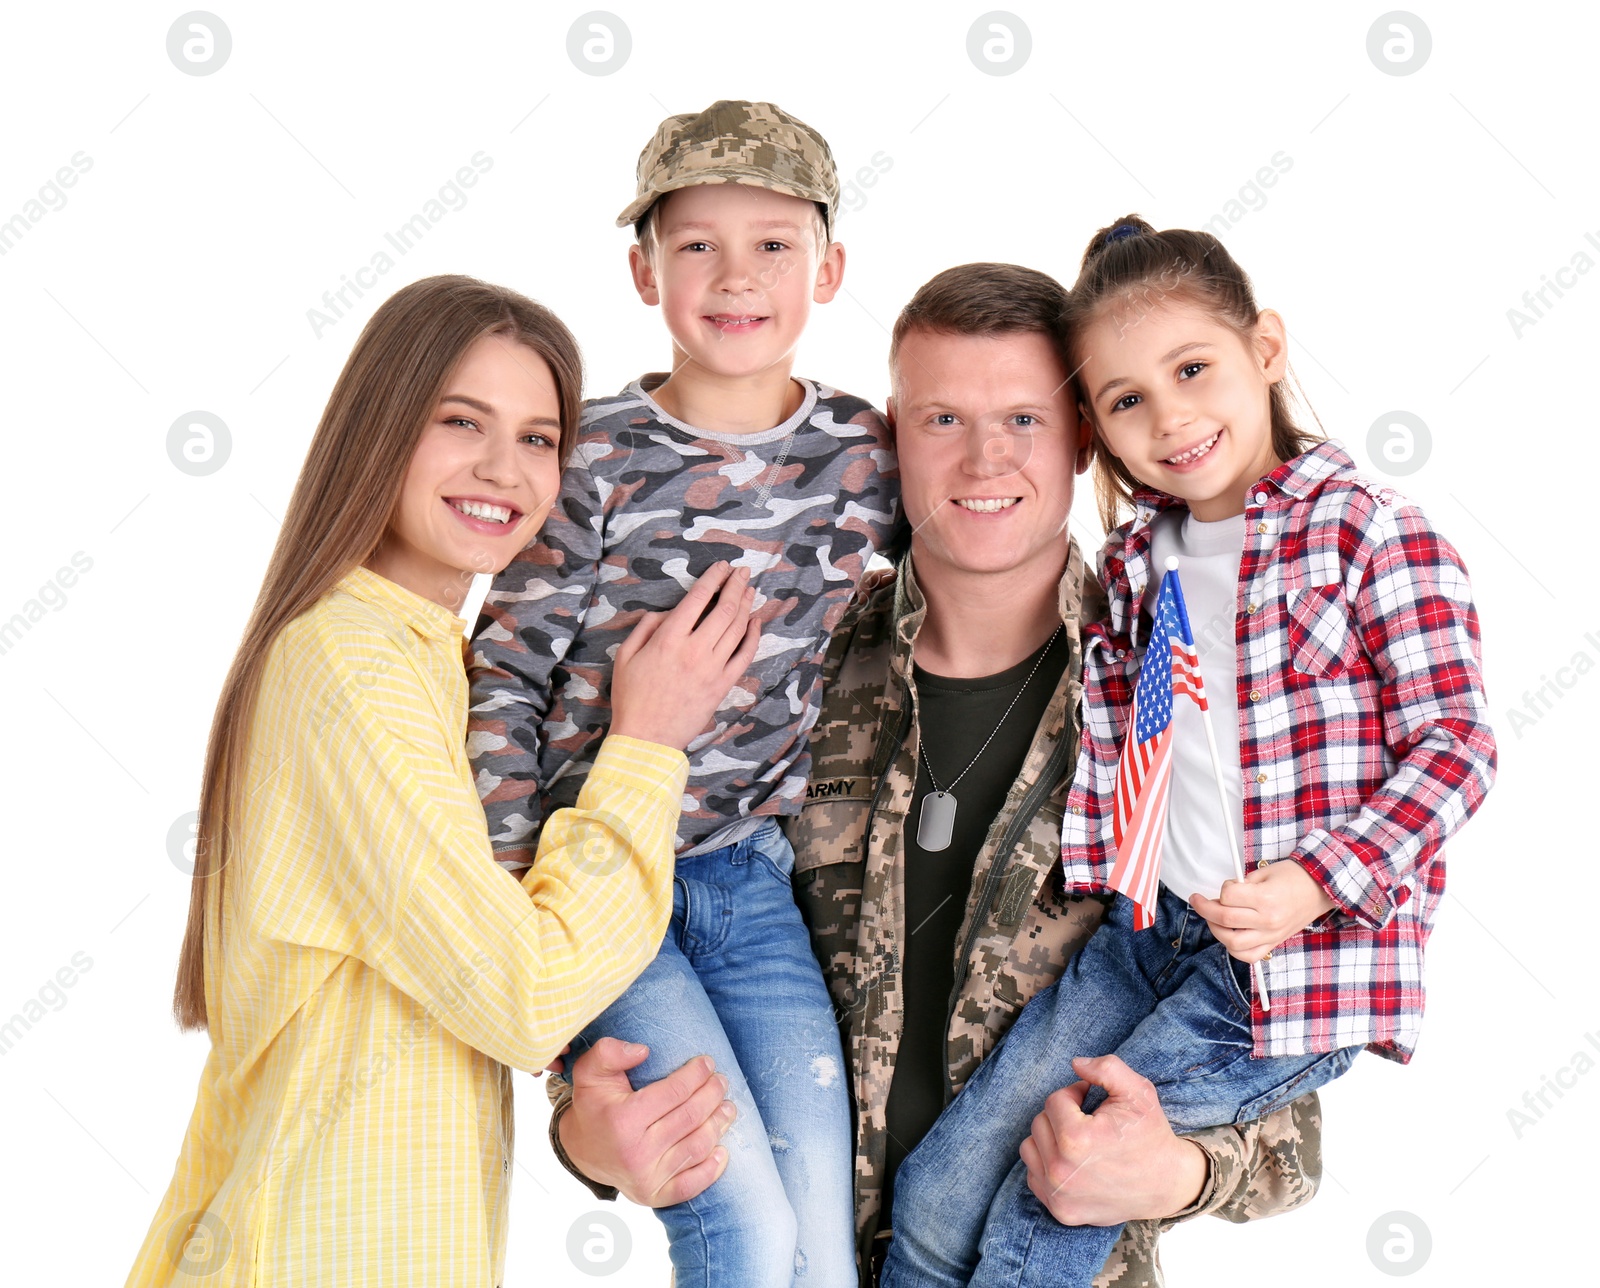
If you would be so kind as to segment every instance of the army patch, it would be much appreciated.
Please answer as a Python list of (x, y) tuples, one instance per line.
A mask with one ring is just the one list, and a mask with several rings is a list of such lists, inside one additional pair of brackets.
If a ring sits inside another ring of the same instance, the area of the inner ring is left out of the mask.
[(821, 800), (869, 800), (871, 795), (870, 789), (871, 781), (868, 776), (860, 776), (814, 780), (807, 784), (805, 800), (809, 802)]

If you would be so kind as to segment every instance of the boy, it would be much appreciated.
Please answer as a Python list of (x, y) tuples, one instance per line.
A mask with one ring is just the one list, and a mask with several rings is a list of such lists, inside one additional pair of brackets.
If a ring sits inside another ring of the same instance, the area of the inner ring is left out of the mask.
[(636, 1086), (656, 1080), (699, 1053), (712, 1055), (738, 1108), (725, 1175), (693, 1203), (661, 1209), (679, 1282), (788, 1285), (798, 1272), (819, 1286), (855, 1283), (849, 1111), (835, 1019), (790, 888), (793, 855), (774, 818), (799, 812), (811, 763), (806, 739), (820, 709), (822, 653), (872, 554), (887, 542), (899, 511), (890, 431), (867, 402), (790, 375), (811, 304), (830, 301), (843, 279), (844, 249), (831, 240), (840, 191), (828, 144), (807, 125), (770, 104), (721, 101), (701, 113), (668, 117), (639, 157), (637, 196), (616, 222), (636, 227), (629, 268), (642, 301), (660, 308), (674, 347), (671, 373), (646, 375), (613, 397), (591, 401), (559, 498), (539, 539), (497, 577), (475, 634), (470, 750), (495, 848), (511, 871), (530, 865), (542, 818), (575, 799), (609, 721), (610, 654), (644, 613), (669, 609), (698, 575), (721, 558), (749, 571), (763, 632), (753, 671), (731, 691), (713, 726), (689, 745), (690, 773), (680, 823), (673, 923), (658, 957), (626, 994), (574, 1040), (575, 1055), (606, 1034), (650, 1046), (650, 1057), (630, 1073)]

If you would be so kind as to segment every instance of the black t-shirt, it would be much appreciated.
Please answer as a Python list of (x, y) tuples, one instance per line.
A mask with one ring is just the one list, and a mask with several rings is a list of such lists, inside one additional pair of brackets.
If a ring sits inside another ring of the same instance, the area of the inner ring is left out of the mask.
[[(913, 665), (923, 750), (904, 838), (906, 938), (901, 950), (904, 1025), (886, 1108), (888, 1139), (882, 1228), (889, 1228), (894, 1175), (902, 1161), (928, 1131), (944, 1106), (947, 1080), (946, 1019), (955, 982), (957, 942), (968, 902), (976, 857), (1021, 767), (1037, 727), (1059, 682), (1070, 651), (1064, 630), (1055, 635), (1041, 661), (1038, 651), (1007, 671), (981, 678), (945, 678)], [(949, 846), (928, 852), (916, 842), (923, 797), (934, 790), (928, 763), (940, 787), (952, 791), (958, 803)], [(1017, 703), (1000, 723), (1014, 697)]]

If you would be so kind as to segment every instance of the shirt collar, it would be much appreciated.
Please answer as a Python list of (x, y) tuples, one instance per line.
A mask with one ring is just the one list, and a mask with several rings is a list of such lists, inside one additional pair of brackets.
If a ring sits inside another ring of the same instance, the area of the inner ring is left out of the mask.
[[(894, 652), (896, 669), (903, 673), (908, 667), (912, 646), (926, 617), (927, 603), (914, 574), (914, 561), (908, 549), (900, 561), (896, 585), (893, 621), (897, 646)], [(1067, 565), (1058, 586), (1058, 612), (1071, 640), (1076, 643), (1079, 633), (1083, 593), (1084, 567), (1082, 556), (1075, 539), (1069, 533)]]
[(443, 606), (386, 578), (362, 565), (356, 565), (340, 579), (335, 588), (363, 602), (379, 607), (407, 624), (424, 636), (440, 639), (462, 638), (467, 622)]

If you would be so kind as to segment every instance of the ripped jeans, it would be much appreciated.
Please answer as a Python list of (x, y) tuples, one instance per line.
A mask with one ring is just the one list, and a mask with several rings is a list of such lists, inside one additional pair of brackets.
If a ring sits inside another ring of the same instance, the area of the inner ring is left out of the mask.
[(853, 1152), (847, 1082), (834, 1011), (791, 888), (793, 851), (774, 822), (733, 845), (677, 860), (672, 919), (660, 952), (639, 978), (573, 1041), (574, 1058), (604, 1034), (649, 1046), (650, 1056), (629, 1074), (636, 1089), (664, 1077), (697, 1055), (709, 1054), (728, 1079), (739, 1116), (723, 1140), (730, 1160), (722, 1176), (698, 1197), (657, 1211), (666, 1228), (677, 1288), (854, 1288), (857, 1282), (852, 1185)]

